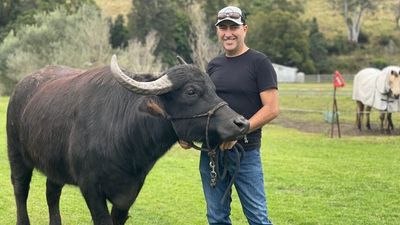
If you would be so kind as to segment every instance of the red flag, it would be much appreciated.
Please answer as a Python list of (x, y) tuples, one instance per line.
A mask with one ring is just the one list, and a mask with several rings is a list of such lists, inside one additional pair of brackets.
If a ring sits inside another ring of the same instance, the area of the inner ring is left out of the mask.
[(340, 71), (335, 71), (334, 80), (333, 78), (333, 83), (335, 88), (338, 87), (343, 87), (345, 86), (345, 82), (343, 77), (342, 76), (339, 72)]

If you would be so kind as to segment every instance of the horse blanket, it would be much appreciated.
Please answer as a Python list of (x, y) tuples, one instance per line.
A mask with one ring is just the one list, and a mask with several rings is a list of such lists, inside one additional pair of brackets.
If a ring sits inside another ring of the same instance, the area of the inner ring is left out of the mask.
[(353, 82), (353, 92), (352, 99), (361, 102), (365, 105), (370, 106), (378, 110), (392, 112), (396, 112), (400, 111), (400, 100), (388, 97), (388, 93), (390, 89), (389, 82), (389, 77), (392, 70), (400, 71), (400, 67), (394, 66), (389, 66), (381, 70), (374, 68), (366, 68), (358, 72), (355, 76)]

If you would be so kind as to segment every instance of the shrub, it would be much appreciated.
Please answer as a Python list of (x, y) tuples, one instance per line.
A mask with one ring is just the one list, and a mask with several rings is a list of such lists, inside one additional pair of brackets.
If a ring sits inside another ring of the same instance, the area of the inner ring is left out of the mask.
[(379, 58), (375, 58), (372, 60), (370, 62), (371, 67), (380, 68), (378, 69), (383, 69), (385, 67), (390, 65), (390, 62), (387, 60), (383, 58), (381, 58), (377, 57)]
[(384, 35), (380, 36), (378, 40), (378, 44), (383, 47), (388, 45), (393, 38), (391, 35)]
[(111, 26), (110, 31), (110, 42), (113, 48), (119, 48), (117, 47), (125, 48), (128, 44), (128, 30), (124, 25), (124, 19), (123, 15), (119, 14), (116, 19), (114, 23), (111, 20), (110, 23), (111, 23), (110, 26)]
[(328, 52), (331, 54), (341, 55), (344, 54), (348, 54), (355, 50), (357, 45), (349, 43), (348, 40), (340, 36), (338, 36), (333, 39), (333, 40), (329, 42), (328, 47)]
[[(40, 13), (35, 16), (35, 25), (26, 25), (16, 33), (11, 31), (0, 46), (0, 73), (1, 81), (8, 79), (12, 80), (13, 85), (29, 73), (35, 70), (50, 64), (61, 64), (73, 67), (85, 68), (107, 63), (111, 53), (111, 47), (109, 43), (109, 26), (106, 20), (102, 18), (100, 12), (93, 6), (83, 6), (75, 13), (69, 14), (65, 9), (61, 8), (49, 13)], [(11, 89), (8, 86), (7, 90)]]
[(138, 73), (157, 73), (161, 72), (163, 68), (163, 64), (162, 64), (160, 59), (155, 56), (155, 51), (157, 47), (159, 41), (159, 37), (155, 31), (151, 31), (146, 37), (145, 41), (143, 43), (136, 39), (129, 40), (128, 45), (125, 49), (120, 49), (120, 53), (118, 55), (118, 60), (122, 66), (130, 71)]
[(358, 43), (361, 44), (365, 44), (369, 43), (369, 38), (368, 34), (367, 34), (362, 31), (360, 31), (358, 39)]

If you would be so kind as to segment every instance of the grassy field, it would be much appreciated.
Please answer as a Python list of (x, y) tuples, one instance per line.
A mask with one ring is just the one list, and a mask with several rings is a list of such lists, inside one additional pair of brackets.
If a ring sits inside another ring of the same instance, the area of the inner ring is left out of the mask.
[[(264, 127), (262, 159), (264, 167), (270, 215), (276, 225), (319, 224), (398, 224), (400, 217), (400, 156), (399, 152), (400, 136), (345, 136), (340, 139), (329, 139), (325, 133), (304, 133), (300, 131), (282, 127), (275, 123)], [(185, 150), (175, 147), (161, 158), (149, 175), (137, 201), (131, 209), (128, 224), (152, 225), (207, 224), (205, 216), (205, 208), (198, 170), (198, 152)], [(321, 112), (332, 104), (331, 84), (282, 84), (280, 88), (281, 92), (281, 108), (286, 109), (292, 108), (315, 111), (294, 116), (285, 109), (281, 115), (306, 121), (322, 121)], [(6, 151), (5, 114), (8, 98), (4, 97), (0, 99), (0, 173), (0, 224), (15, 224), (15, 206), (9, 174), (9, 168)], [(81, 195), (76, 187), (68, 186), (64, 188), (61, 200), (63, 225), (90, 224), (91, 220), (89, 212)], [(36, 172), (33, 177), (28, 204), (32, 224), (48, 224), (48, 219), (45, 192), (45, 177)], [(247, 224), (238, 202), (238, 197), (234, 194), (232, 206), (232, 220), (235, 225)], [(339, 107), (355, 109), (348, 93), (352, 86), (348, 86), (338, 92)], [(343, 113), (343, 120), (353, 121), (353, 116)], [(400, 119), (396, 117), (394, 122), (397, 130)]]

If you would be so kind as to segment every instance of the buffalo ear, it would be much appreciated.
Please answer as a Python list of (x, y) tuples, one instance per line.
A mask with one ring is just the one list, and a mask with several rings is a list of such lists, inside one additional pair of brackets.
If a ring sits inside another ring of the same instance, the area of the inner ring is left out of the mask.
[(146, 101), (142, 105), (141, 103), (140, 110), (150, 114), (157, 117), (161, 117), (166, 118), (167, 116), (166, 112), (162, 108), (159, 103), (158, 103), (153, 100), (150, 99)]

